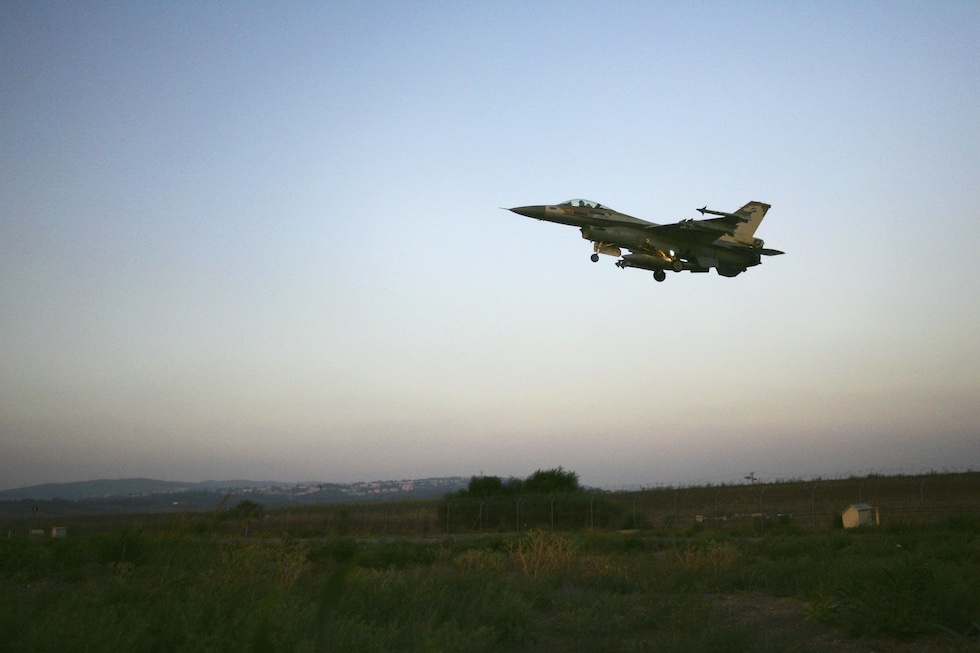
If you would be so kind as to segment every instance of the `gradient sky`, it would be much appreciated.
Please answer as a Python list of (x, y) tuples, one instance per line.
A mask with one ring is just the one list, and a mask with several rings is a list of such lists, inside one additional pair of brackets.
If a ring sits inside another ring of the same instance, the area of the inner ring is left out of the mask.
[[(707, 2), (265, 3), (3, 2), (0, 18), (0, 489), (50, 482), (140, 476), (189, 481), (237, 478), (338, 482), (475, 474), (518, 475), (560, 465), (601, 487), (785, 477), (980, 467), (980, 45), (980, 3), (968, 2)], [(590, 262), (591, 247), (574, 228), (535, 221), (498, 209), (579, 197), (660, 223), (695, 217), (696, 206), (731, 211), (754, 199), (773, 205), (756, 236), (785, 253), (736, 278), (682, 273), (656, 284), (650, 273)]]

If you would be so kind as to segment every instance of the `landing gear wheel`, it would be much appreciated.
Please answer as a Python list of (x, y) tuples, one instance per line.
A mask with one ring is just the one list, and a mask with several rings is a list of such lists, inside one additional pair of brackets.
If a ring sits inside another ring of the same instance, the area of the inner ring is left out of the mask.
[(662, 282), (666, 279), (666, 275), (665, 270), (659, 269), (653, 272), (654, 279), (658, 282)]
[(681, 272), (683, 269), (683, 262), (678, 260), (675, 260), (672, 265), (672, 269), (676, 272)]
[(599, 258), (599, 257), (598, 253), (593, 253), (595, 254), (591, 255), (591, 261), (594, 262), (598, 262)]

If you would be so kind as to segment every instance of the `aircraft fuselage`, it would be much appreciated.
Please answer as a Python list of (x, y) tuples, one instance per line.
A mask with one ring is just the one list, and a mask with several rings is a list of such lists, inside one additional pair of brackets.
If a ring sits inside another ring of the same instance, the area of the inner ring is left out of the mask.
[(613, 210), (601, 205), (591, 206), (571, 206), (564, 204), (560, 205), (537, 205), (512, 208), (508, 210), (522, 215), (540, 220), (581, 227), (586, 226), (596, 226), (604, 224), (615, 225), (626, 223), (631, 223), (642, 226), (650, 226), (655, 224)]

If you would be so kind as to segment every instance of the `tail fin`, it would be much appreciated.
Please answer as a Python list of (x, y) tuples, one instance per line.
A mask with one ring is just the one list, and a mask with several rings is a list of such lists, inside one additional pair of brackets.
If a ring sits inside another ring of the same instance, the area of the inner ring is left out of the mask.
[(753, 201), (748, 203), (734, 213), (745, 221), (740, 223), (735, 229), (733, 240), (741, 244), (749, 245), (753, 245), (754, 241), (754, 234), (771, 205), (760, 202)]

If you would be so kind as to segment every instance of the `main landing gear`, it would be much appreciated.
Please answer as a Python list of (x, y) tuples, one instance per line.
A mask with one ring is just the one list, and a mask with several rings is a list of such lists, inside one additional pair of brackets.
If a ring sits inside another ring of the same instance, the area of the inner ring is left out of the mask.
[(597, 262), (599, 261), (599, 257), (598, 253), (595, 253), (590, 256), (592, 262)]
[[(663, 282), (666, 278), (666, 274), (665, 269), (655, 269), (653, 273), (654, 279), (658, 282)], [(674, 259), (671, 264), (671, 269), (675, 272), (680, 272), (683, 270), (684, 264), (680, 259)]]

